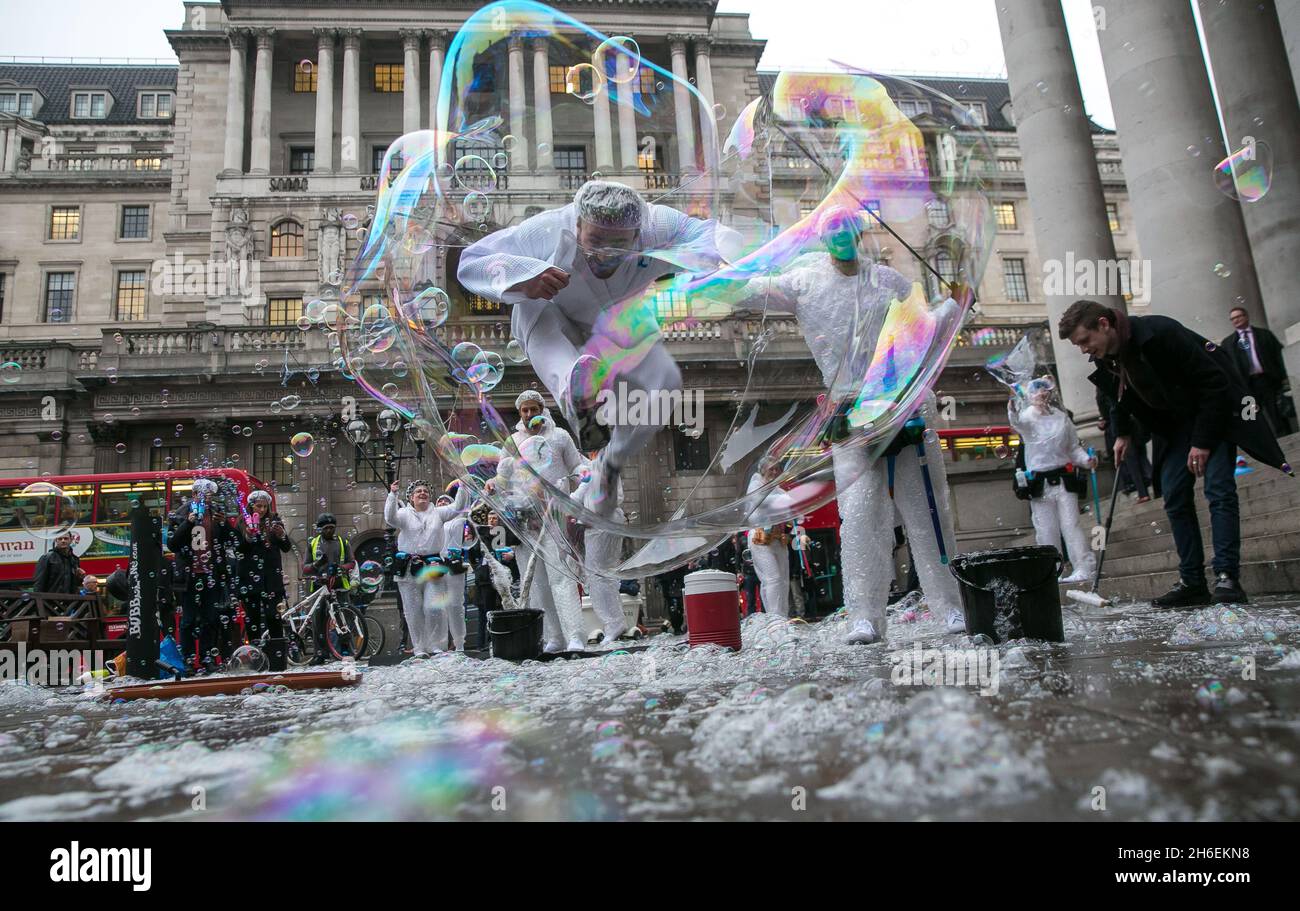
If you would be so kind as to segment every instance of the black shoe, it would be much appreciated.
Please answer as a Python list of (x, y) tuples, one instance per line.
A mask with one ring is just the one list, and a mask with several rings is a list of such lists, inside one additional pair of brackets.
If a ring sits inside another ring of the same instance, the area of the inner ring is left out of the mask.
[(1211, 596), (1209, 590), (1204, 584), (1194, 587), (1189, 585), (1180, 579), (1169, 592), (1152, 600), (1152, 605), (1160, 607), (1183, 607), (1208, 606), (1211, 602)]
[(1245, 604), (1249, 603), (1248, 597), (1236, 579), (1224, 572), (1217, 575), (1213, 593), (1213, 604)]

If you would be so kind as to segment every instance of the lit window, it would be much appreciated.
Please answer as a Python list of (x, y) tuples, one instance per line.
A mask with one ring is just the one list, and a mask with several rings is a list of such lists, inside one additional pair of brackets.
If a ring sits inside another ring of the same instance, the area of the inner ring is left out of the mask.
[(504, 313), (503, 304), (477, 294), (468, 294), (469, 309), (471, 314), (476, 316), (497, 315)]
[(379, 93), (401, 93), (404, 89), (404, 67), (400, 64), (375, 64), (373, 73), (374, 77), (374, 92)]
[(123, 271), (118, 273), (116, 315), (117, 321), (134, 321), (146, 319), (147, 300), (146, 295), (146, 273), (142, 271)]
[(49, 229), (49, 240), (75, 240), (79, 238), (81, 212), (79, 207), (54, 206), (51, 210), (51, 217)]
[(121, 219), (120, 234), (120, 239), (145, 239), (149, 237), (149, 206), (123, 206)]
[(49, 323), (67, 323), (71, 322), (75, 284), (75, 274), (71, 272), (53, 272), (46, 275), (46, 289), (42, 321)]
[(652, 297), (658, 319), (663, 324), (687, 318), (690, 314), (689, 306), (684, 292), (667, 287), (653, 293)]
[(995, 204), (995, 211), (998, 229), (1013, 231), (1018, 229), (1015, 206), (1013, 202), (1001, 202)]
[(549, 65), (549, 78), (550, 92), (553, 94), (563, 94), (567, 93), (567, 77), (568, 67), (560, 65)]
[(1003, 263), (1004, 283), (1007, 299), (1014, 302), (1025, 302), (1029, 300), (1024, 260), (1020, 258), (1004, 258)]
[(1108, 202), (1106, 205), (1106, 210), (1111, 233), (1118, 233), (1121, 229), (1118, 213), (1118, 207), (1116, 202)]
[(640, 94), (649, 96), (657, 94), (659, 81), (659, 74), (648, 67), (642, 66), (639, 70), (639, 83), (638, 90)]
[(144, 92), (139, 95), (139, 115), (141, 119), (166, 119), (171, 116), (172, 106), (172, 99), (170, 93)]
[(293, 93), (315, 93), (318, 88), (318, 71), (311, 61), (305, 60), (294, 65)]
[(1131, 260), (1126, 256), (1121, 254), (1116, 264), (1120, 283), (1120, 289), (1123, 299), (1127, 302), (1132, 302), (1133, 296), (1130, 282), (1131, 280)]
[(303, 304), (301, 296), (296, 297), (274, 297), (269, 299), (267, 325), (294, 325), (303, 314)]
[(270, 257), (303, 257), (303, 230), (302, 225), (292, 220), (286, 220), (272, 228)]

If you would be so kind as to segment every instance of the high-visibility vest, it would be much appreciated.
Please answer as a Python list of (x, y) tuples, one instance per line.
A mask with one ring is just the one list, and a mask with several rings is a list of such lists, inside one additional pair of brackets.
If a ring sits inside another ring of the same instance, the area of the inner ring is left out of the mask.
[[(322, 535), (317, 535), (310, 540), (309, 549), (313, 564), (320, 558), (319, 546), (322, 539)], [(344, 572), (340, 574), (341, 586), (343, 590), (349, 590), (351, 586), (350, 574)], [(337, 537), (339, 548), (339, 554), (338, 563), (341, 565), (345, 560), (345, 545), (342, 537)]]

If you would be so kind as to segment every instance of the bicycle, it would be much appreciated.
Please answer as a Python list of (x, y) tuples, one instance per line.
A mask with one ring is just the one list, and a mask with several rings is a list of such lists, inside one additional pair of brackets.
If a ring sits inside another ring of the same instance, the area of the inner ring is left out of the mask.
[(323, 584), (301, 601), (285, 610), (282, 615), (289, 641), (289, 662), (299, 666), (309, 663), (316, 658), (316, 638), (313, 618), (323, 601), (325, 605), (326, 626), (324, 639), (329, 652), (337, 659), (351, 658), (362, 659), (371, 657), (383, 648), (384, 632), (378, 620), (364, 616), (354, 608), (343, 605), (335, 591), (338, 580), (338, 572), (331, 571), (321, 575)]

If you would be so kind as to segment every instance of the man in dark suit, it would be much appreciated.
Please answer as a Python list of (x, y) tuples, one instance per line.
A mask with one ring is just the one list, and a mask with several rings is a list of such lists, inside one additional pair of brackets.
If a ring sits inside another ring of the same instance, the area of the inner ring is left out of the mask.
[(1287, 380), (1287, 376), (1283, 358), (1283, 346), (1274, 334), (1265, 328), (1251, 326), (1249, 316), (1244, 308), (1236, 307), (1230, 311), (1230, 319), (1235, 331), (1223, 339), (1221, 346), (1229, 350), (1240, 373), (1246, 378), (1247, 384), (1261, 412), (1266, 415), (1277, 435), (1284, 435), (1290, 431), (1289, 420), (1284, 422), (1277, 409), (1278, 398)]
[[(1059, 320), (1058, 334), (1088, 355), (1099, 368), (1088, 379), (1114, 401), (1117, 438), (1114, 445), (1115, 462), (1122, 463), (1132, 440), (1129, 419), (1134, 417), (1152, 434), (1154, 479), (1158, 495), (1162, 495), (1179, 557), (1180, 580), (1170, 592), (1153, 600), (1157, 606), (1193, 606), (1213, 603), (1245, 603), (1247, 598), (1239, 583), (1240, 555), (1240, 520), (1234, 472), (1237, 448), (1259, 461), (1292, 474), (1268, 421), (1255, 420), (1242, 404), (1251, 394), (1227, 349), (1206, 340), (1171, 318), (1160, 316), (1132, 317), (1092, 301), (1080, 300), (1071, 305)], [(1213, 538), (1215, 583), (1213, 593), (1206, 587), (1202, 542), (1194, 497), (1196, 477), (1204, 477)]]

